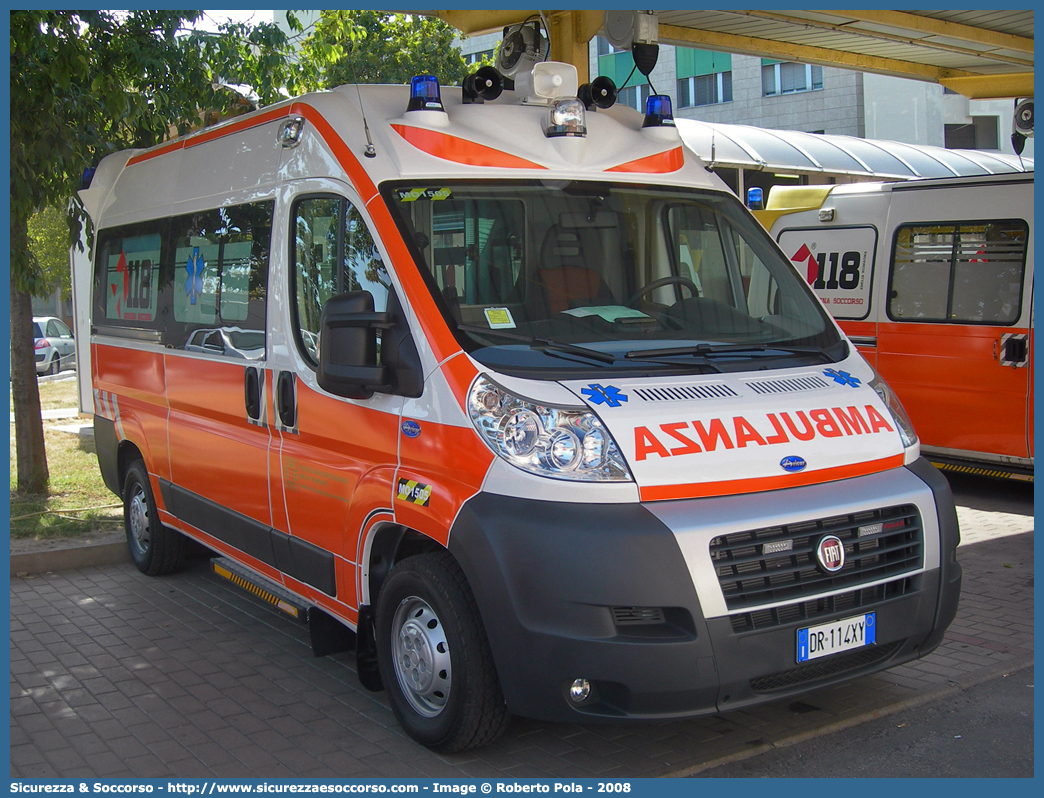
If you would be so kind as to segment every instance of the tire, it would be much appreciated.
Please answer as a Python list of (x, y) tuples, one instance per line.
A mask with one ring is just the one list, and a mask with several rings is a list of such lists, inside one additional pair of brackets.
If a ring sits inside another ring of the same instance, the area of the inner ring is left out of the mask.
[(55, 375), (59, 374), (61, 369), (60, 360), (60, 356), (56, 352), (52, 357), (51, 361), (46, 372), (47, 375)]
[(414, 740), (439, 753), (451, 753), (492, 743), (506, 730), (510, 718), (498, 682), (492, 656), (469, 584), (449, 552), (417, 554), (396, 564), (382, 587), (377, 603), (376, 624), (377, 657), (382, 681), (389, 693), (392, 709), (403, 728)]
[(161, 524), (145, 466), (142, 460), (136, 460), (128, 469), (123, 489), (124, 519), (128, 546), (132, 561), (141, 572), (148, 575), (161, 575), (173, 573), (183, 567), (186, 559), (187, 539), (176, 531)]

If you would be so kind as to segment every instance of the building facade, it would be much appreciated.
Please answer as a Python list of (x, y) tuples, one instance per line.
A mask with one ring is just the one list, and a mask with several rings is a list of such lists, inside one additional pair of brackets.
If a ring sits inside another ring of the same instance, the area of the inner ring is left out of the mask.
[[(616, 52), (603, 37), (597, 37), (589, 44), (590, 75), (608, 75), (621, 90), (619, 101), (636, 108), (644, 108), (644, 99), (654, 91), (671, 97), (676, 116), (714, 123), (741, 124), (781, 130), (796, 130), (959, 149), (977, 149), (1014, 154), (1011, 142), (1013, 100), (969, 100), (936, 84), (867, 73), (661, 44), (658, 61), (647, 79), (636, 71), (629, 51)], [(460, 44), (466, 60), (492, 57), (503, 36), (497, 33), (461, 39)], [(1033, 158), (1033, 138), (1026, 141), (1023, 157)]]

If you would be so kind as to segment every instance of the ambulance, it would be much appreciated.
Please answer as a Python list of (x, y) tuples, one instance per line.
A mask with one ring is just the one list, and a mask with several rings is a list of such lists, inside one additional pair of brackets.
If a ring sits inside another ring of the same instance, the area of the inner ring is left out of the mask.
[(923, 451), (935, 465), (946, 470), (1027, 481), (1033, 481), (1033, 172), (1018, 174), (830, 186), (772, 187), (765, 210), (754, 212), (864, 356), (895, 389), (920, 436)]
[(918, 438), (894, 394), (843, 333), (750, 212), (678, 137), (667, 96), (650, 97), (645, 114), (613, 104), (612, 87), (577, 83), (575, 67), (543, 61), (508, 86), (489, 68), (452, 89), (422, 75), (406, 86), (347, 86), (294, 99), (157, 146), (108, 155), (81, 196), (96, 229), (92, 269), (75, 287), (85, 317), (98, 463), (107, 486), (123, 499), (130, 556), (144, 574), (169, 574), (184, 564), (191, 539), (218, 553), (213, 570), (308, 625), (316, 654), (353, 649), (362, 683), (381, 689), (408, 736), (437, 751), (457, 751), (496, 740), (512, 714), (563, 723), (685, 718), (771, 701), (913, 660), (937, 647), (956, 610), (961, 581), (955, 508), (944, 477), (920, 455)]

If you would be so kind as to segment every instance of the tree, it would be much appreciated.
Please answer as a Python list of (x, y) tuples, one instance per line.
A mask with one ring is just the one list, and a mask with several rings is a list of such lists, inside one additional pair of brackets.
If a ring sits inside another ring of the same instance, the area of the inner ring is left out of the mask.
[[(438, 18), (406, 14), (391, 14), (368, 10), (336, 10), (322, 12), (313, 32), (302, 44), (302, 63), (311, 64), (314, 71), (323, 73), (323, 87), (330, 88), (347, 83), (371, 84), (375, 83), (404, 84), (417, 74), (435, 74), (443, 85), (459, 85), (468, 73), (468, 68), (453, 41), (455, 30)], [(339, 58), (331, 54), (329, 48), (338, 44), (343, 44), (343, 56)]]
[(58, 288), (63, 298), (67, 299), (71, 293), (71, 275), (69, 265), (69, 229), (67, 212), (54, 206), (49, 206), (31, 216), (28, 228), (29, 248), (40, 269), (42, 278), (38, 296), (50, 296)]
[[(314, 57), (304, 69), (294, 66), (287, 37), (275, 24), (224, 26), (219, 34), (187, 33), (185, 25), (198, 19), (199, 11), (76, 11), (20, 10), (11, 12), (10, 47), (11, 87), (10, 106), (11, 219), (10, 250), (12, 382), (17, 458), (17, 487), (22, 492), (45, 492), (48, 475), (33, 352), (31, 296), (45, 289), (46, 274), (29, 246), (28, 222), (34, 213), (49, 206), (62, 206), (72, 196), (75, 223), (85, 220), (74, 194), (83, 171), (109, 153), (128, 147), (146, 147), (163, 141), (173, 130), (183, 134), (199, 124), (201, 109), (230, 113), (240, 107), (240, 97), (214, 84), (250, 84), (264, 104), (308, 87), (323, 59)], [(331, 43), (325, 52), (330, 59), (341, 55), (339, 45)], [(288, 12), (291, 26), (301, 27)]]

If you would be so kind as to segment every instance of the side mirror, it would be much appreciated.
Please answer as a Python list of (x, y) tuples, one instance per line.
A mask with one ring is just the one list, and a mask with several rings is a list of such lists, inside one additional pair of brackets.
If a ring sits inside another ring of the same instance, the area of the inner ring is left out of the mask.
[(367, 291), (355, 291), (333, 296), (325, 304), (320, 318), (319, 357), (317, 380), (320, 387), (332, 394), (355, 399), (368, 399), (376, 390), (389, 391), (388, 368), (378, 365), (377, 330), (391, 327), (390, 314), (374, 312), (373, 296)]

